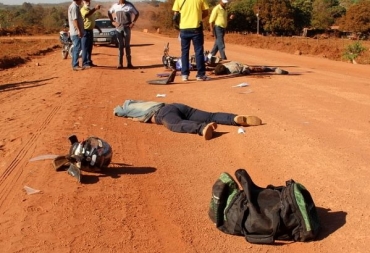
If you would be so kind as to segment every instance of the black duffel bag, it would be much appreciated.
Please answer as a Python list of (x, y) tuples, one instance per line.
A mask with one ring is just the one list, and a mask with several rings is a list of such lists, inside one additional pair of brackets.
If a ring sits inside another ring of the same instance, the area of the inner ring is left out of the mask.
[(213, 186), (212, 192), (212, 196), (209, 209), (209, 216), (219, 230), (225, 233), (235, 235), (242, 235), (249, 243), (266, 244), (272, 244), (277, 240), (309, 241), (315, 239), (320, 228), (320, 224), (315, 204), (308, 190), (302, 185), (292, 180), (287, 181), (285, 186), (279, 186), (277, 187), (270, 185), (265, 188), (260, 187), (254, 184), (248, 173), (243, 169), (239, 169), (234, 173), (243, 190), (240, 190), (235, 180), (228, 173), (222, 173)]

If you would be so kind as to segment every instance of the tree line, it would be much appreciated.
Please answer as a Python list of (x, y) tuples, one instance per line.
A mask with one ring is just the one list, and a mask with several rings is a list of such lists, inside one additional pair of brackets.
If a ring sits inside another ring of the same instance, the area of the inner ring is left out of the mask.
[[(227, 8), (228, 12), (234, 14), (235, 18), (229, 22), (227, 30), (230, 32), (256, 33), (278, 35), (302, 35), (304, 28), (324, 32), (329, 30), (335, 26), (338, 32), (346, 32), (361, 33), (367, 36), (370, 36), (370, 0), (230, 0)], [(168, 29), (172, 27), (172, 7), (174, 0), (167, 0), (166, 2), (159, 4), (159, 10), (152, 22), (159, 28), (166, 28)], [(219, 3), (219, 0), (208, 0), (211, 9)], [(208, 29), (208, 16), (203, 22), (205, 29)]]
[[(360, 33), (369, 35), (370, 31), (370, 0), (231, 0), (228, 6), (228, 12), (234, 14), (235, 18), (229, 22), (228, 31), (255, 33), (279, 35), (302, 35), (303, 28), (310, 28), (324, 31), (333, 26), (337, 26), (340, 31)], [(0, 32), (9, 29), (17, 29), (21, 31), (31, 28), (38, 33), (48, 33), (57, 31), (61, 29), (67, 17), (67, 8), (70, 3), (59, 4), (31, 4), (26, 2), (19, 6), (9, 6), (0, 4)], [(174, 0), (168, 0), (164, 2), (153, 0), (154, 1), (134, 2), (141, 14), (140, 17), (150, 19), (154, 29), (172, 29), (172, 7)], [(220, 0), (208, 0), (211, 9), (218, 4)], [(140, 7), (153, 6), (149, 11), (145, 8), (141, 12)], [(204, 27), (208, 30), (208, 17), (204, 22)], [(97, 13), (98, 17), (107, 17), (103, 14)]]

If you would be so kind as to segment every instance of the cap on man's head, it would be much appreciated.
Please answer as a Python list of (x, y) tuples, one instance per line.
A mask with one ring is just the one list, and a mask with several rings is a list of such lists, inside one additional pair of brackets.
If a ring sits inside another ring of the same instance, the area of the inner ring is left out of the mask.
[(229, 2), (229, 0), (222, 0), (222, 3), (226, 3), (225, 4)]

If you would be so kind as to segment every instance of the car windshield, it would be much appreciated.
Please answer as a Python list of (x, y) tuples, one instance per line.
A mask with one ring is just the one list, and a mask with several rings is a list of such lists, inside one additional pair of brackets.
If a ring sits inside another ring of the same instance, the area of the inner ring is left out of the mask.
[(114, 27), (109, 19), (107, 20), (96, 20), (96, 25), (100, 28), (102, 29), (107, 28), (114, 28)]

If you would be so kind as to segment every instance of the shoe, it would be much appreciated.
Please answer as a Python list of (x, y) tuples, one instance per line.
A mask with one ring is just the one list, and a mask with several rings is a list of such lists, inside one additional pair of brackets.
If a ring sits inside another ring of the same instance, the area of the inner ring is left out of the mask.
[(196, 80), (199, 81), (207, 81), (211, 80), (211, 78), (205, 75), (204, 76), (198, 77), (196, 77)]
[(135, 68), (132, 64), (128, 64), (127, 67), (129, 69), (135, 69)]
[(262, 124), (262, 120), (259, 118), (255, 116), (238, 115), (237, 117), (236, 115), (234, 119), (235, 123), (236, 123), (241, 126), (255, 126), (260, 125)]
[(123, 66), (122, 65), (118, 65), (117, 68), (118, 69), (123, 69)]
[(97, 67), (98, 65), (92, 63), (88, 65), (92, 66), (90, 67)]
[(217, 126), (217, 124), (216, 123), (212, 122), (212, 123), (207, 124), (202, 131), (203, 138), (206, 140), (210, 140), (212, 138), (214, 130), (214, 124), (216, 124), (216, 128)]
[(289, 74), (289, 72), (285, 70), (278, 68), (276, 68), (275, 71), (276, 74), (285, 75)]
[(79, 66), (75, 67), (73, 67), (73, 71), (77, 71), (84, 70), (84, 68), (82, 68)]
[(182, 75), (182, 81), (185, 82), (189, 80), (188, 77), (188, 75)]
[(81, 68), (83, 69), (90, 69), (92, 67), (90, 65), (86, 65)]
[(214, 131), (215, 130), (216, 130), (218, 126), (217, 123), (213, 122), (210, 123)]

